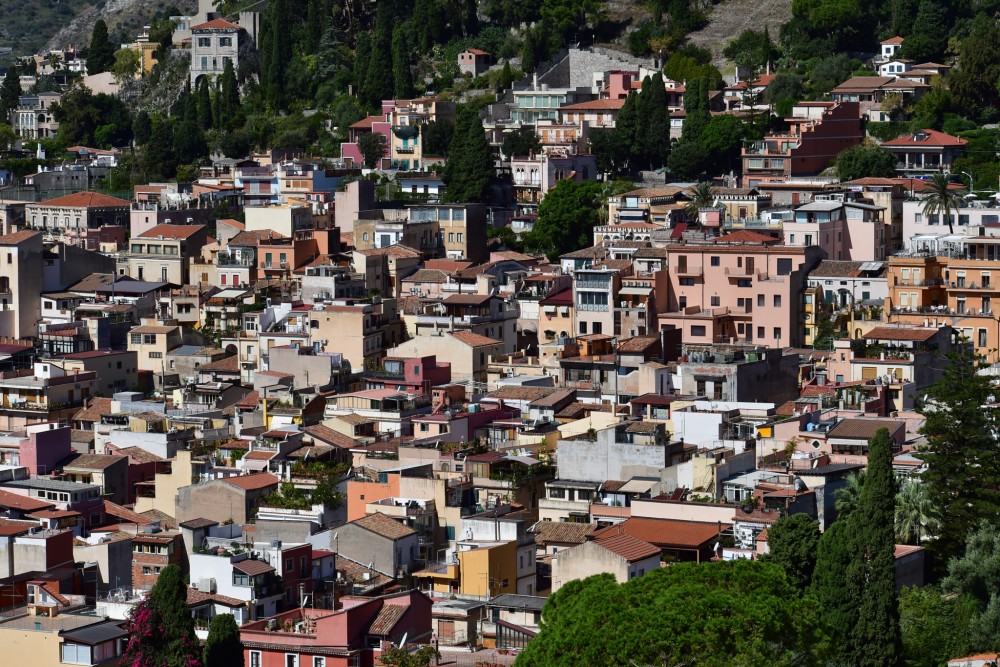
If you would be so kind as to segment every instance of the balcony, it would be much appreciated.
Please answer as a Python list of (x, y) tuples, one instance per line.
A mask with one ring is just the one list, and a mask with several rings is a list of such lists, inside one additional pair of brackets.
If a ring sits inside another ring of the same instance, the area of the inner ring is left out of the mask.
[(730, 268), (725, 268), (725, 274), (732, 279), (751, 279), (756, 277), (756, 272), (750, 267), (742, 268), (744, 267)]
[(950, 289), (962, 291), (994, 291), (994, 289), (989, 282), (981, 284), (974, 282), (966, 282), (962, 280), (950, 282), (948, 286)]
[(216, 264), (219, 266), (238, 266), (251, 267), (255, 265), (255, 263), (252, 258), (247, 258), (219, 253), (216, 258)]
[(915, 287), (925, 287), (940, 286), (944, 285), (943, 279), (937, 278), (935, 279), (912, 280), (910, 279), (896, 279), (894, 285), (898, 286)]
[(704, 267), (694, 267), (678, 266), (674, 271), (675, 275), (682, 277), (696, 277), (704, 275)]
[(609, 305), (605, 303), (606, 304), (577, 304), (576, 307), (578, 311), (599, 312), (609, 312)]
[(411, 146), (399, 146), (395, 148), (395, 152), (399, 154), (415, 154), (415, 147)]
[(607, 281), (591, 280), (578, 280), (574, 282), (578, 289), (608, 290), (611, 283)]

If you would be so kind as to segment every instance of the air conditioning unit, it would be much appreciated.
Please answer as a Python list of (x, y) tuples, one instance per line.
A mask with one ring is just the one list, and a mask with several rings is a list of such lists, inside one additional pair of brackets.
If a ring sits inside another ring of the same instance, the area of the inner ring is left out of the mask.
[(205, 593), (214, 594), (216, 591), (216, 578), (200, 578), (197, 583), (197, 591)]

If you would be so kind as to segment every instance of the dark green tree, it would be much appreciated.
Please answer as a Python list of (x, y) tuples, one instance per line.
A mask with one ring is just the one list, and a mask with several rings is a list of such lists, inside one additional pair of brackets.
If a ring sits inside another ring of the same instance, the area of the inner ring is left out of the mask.
[(241, 115), (239, 87), (234, 67), (231, 60), (227, 60), (219, 82), (218, 101), (217, 105), (218, 113), (217, 124), (220, 129), (227, 129), (241, 122)]
[(501, 151), (505, 157), (509, 159), (513, 157), (526, 157), (538, 153), (541, 147), (537, 134), (532, 127), (522, 127), (514, 131), (505, 134), (501, 144)]
[(455, 127), (454, 123), (444, 120), (435, 120), (421, 125), (421, 135), (423, 143), (423, 155), (440, 156), (447, 156), (454, 135)]
[(962, 44), (960, 52), (959, 65), (949, 76), (948, 86), (959, 107), (981, 122), (990, 121), (996, 118), (996, 104), (998, 97), (997, 83), (1000, 78), (1000, 49), (996, 48), (1000, 40), (1000, 31), (992, 20), (988, 20), (985, 15), (981, 14), (977, 18), (973, 32)]
[(364, 88), (367, 76), (368, 65), (371, 55), (371, 40), (370, 35), (366, 32), (362, 32), (357, 35), (354, 52), (353, 75), (353, 92), (359, 98), (364, 106)]
[(152, 131), (152, 121), (147, 111), (141, 110), (136, 115), (133, 121), (133, 132), (136, 145), (141, 146), (145, 145), (149, 141)]
[(142, 165), (146, 179), (153, 180), (173, 177), (177, 168), (177, 159), (174, 151), (173, 132), (173, 124), (167, 118), (161, 118), (154, 121), (149, 141), (144, 146)]
[(554, 261), (560, 255), (590, 246), (592, 242), (594, 226), (600, 223), (601, 195), (602, 191), (601, 184), (595, 181), (585, 181), (563, 180), (548, 192), (539, 207), (538, 212), (539, 216), (531, 232), (523, 236), (526, 247), (545, 254)]
[(927, 442), (919, 454), (928, 467), (920, 478), (939, 513), (940, 526), (936, 539), (929, 541), (927, 547), (935, 557), (935, 562), (940, 569), (950, 559), (963, 553), (969, 536), (983, 518), (1000, 516), (1000, 451), (996, 434), (1000, 432), (997, 411), (986, 407), (995, 401), (996, 391), (989, 376), (979, 373), (989, 365), (966, 343), (954, 347), (947, 355), (939, 381), (928, 390), (926, 399), (919, 407), (926, 420), (921, 431)]
[(458, 114), (454, 135), (449, 150), (449, 158), (445, 167), (443, 178), (446, 184), (445, 199), (450, 202), (477, 202), (484, 203), (490, 201), (495, 172), (494, 160), (479, 113), (471, 108), (462, 108)]
[(638, 127), (641, 131), (639, 142), (642, 148), (642, 155), (646, 168), (655, 169), (665, 165), (670, 151), (669, 120), (668, 100), (661, 74), (657, 72), (645, 81), (638, 101)]
[(232, 614), (218, 614), (212, 617), (207, 638), (204, 647), (204, 654), (203, 663), (204, 667), (244, 667), (244, 657), (239, 628)]
[(266, 103), (271, 109), (278, 110), (284, 107), (286, 74), (293, 55), (293, 46), (291, 36), (294, 9), (292, 7), (289, 0), (275, 0), (268, 5), (262, 26), (259, 49), (261, 56), (261, 86)]
[(87, 70), (90, 75), (110, 71), (115, 61), (115, 48), (109, 37), (107, 25), (103, 19), (98, 19), (95, 23), (86, 57)]
[(671, 152), (668, 161), (669, 170), (681, 180), (689, 181), (694, 180), (705, 173), (709, 162), (709, 156), (706, 150), (699, 141), (695, 140), (686, 141), (682, 139)]
[(820, 537), (818, 522), (806, 514), (798, 513), (781, 518), (769, 528), (767, 537), (768, 549), (767, 560), (781, 566), (792, 584), (801, 591), (806, 591), (810, 585), (815, 567)]
[(878, 145), (859, 144), (846, 149), (837, 155), (836, 168), (838, 178), (842, 181), (846, 181), (860, 178), (871, 177), (891, 178), (895, 176), (896, 158), (888, 149)]
[(401, 23), (394, 28), (392, 36), (392, 46), (394, 89), (396, 99), (411, 99), (414, 93), (414, 83), (410, 64), (409, 41), (407, 31)]
[(751, 78), (763, 70), (773, 57), (775, 49), (765, 25), (765, 31), (746, 29), (724, 47), (723, 55), (738, 67), (746, 70)]
[(525, 34), (522, 46), (521, 59), (521, 70), (527, 74), (532, 73), (539, 64), (538, 55), (538, 41), (534, 30), (528, 29)]
[(212, 98), (209, 89), (208, 78), (202, 78), (198, 84), (197, 95), (197, 114), (199, 127), (203, 130), (208, 130), (212, 128), (213, 124), (213, 117)]
[(387, 148), (387, 141), (385, 135), (374, 132), (369, 132), (362, 136), (358, 142), (358, 149), (362, 156), (365, 168), (372, 169), (381, 166), (380, 161), (386, 156)]
[(368, 107), (380, 107), (382, 101), (393, 98), (395, 84), (394, 79), (392, 61), (392, 47), (393, 25), (392, 10), (388, 4), (379, 2), (374, 34), (372, 39), (363, 91), (363, 99)]
[(846, 585), (847, 571), (852, 559), (851, 529), (846, 521), (837, 521), (827, 528), (820, 539), (810, 592), (818, 602), (824, 616), (831, 640), (831, 645), (840, 652), (848, 641), (857, 618), (856, 603)]
[(0, 85), (0, 120), (6, 122), (13, 110), (17, 108), (22, 91), (20, 86), (18, 70), (13, 64), (7, 70), (2, 85)]
[(791, 586), (778, 566), (757, 561), (741, 560), (732, 562), (684, 563), (655, 569), (644, 576), (618, 585), (609, 573), (569, 582), (548, 598), (542, 612), (541, 631), (516, 660), (519, 667), (577, 667), (581, 665), (762, 665), (823, 664), (828, 649), (818, 609)]
[(954, 657), (980, 652), (971, 642), (970, 631), (976, 612), (975, 602), (963, 595), (945, 595), (935, 586), (904, 588), (899, 595), (901, 633), (903, 642), (905, 663), (909, 667), (938, 667)]
[(162, 570), (148, 598), (142, 601), (134, 610), (129, 621), (130, 638), (123, 657), (122, 663), (160, 667), (201, 667), (201, 652), (194, 631), (193, 619), (187, 606), (187, 588), (178, 565), (169, 565)]
[(857, 606), (857, 620), (852, 629), (846, 648), (850, 664), (890, 667), (900, 664), (902, 654), (897, 593), (895, 581), (895, 554), (894, 508), (897, 486), (892, 464), (892, 443), (888, 430), (881, 427), (869, 442), (868, 464), (865, 481), (857, 509), (848, 520), (853, 545), (851, 561), (847, 569), (846, 585)]

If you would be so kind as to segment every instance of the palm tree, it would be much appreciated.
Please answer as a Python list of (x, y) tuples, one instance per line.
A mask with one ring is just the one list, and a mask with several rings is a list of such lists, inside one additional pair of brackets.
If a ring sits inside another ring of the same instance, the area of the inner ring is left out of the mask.
[(856, 508), (859, 500), (865, 477), (865, 470), (860, 470), (846, 476), (845, 481), (846, 485), (838, 489), (834, 492), (835, 500), (835, 507), (838, 519), (843, 519)]
[(936, 508), (927, 493), (925, 485), (913, 480), (903, 483), (896, 495), (895, 517), (894, 518), (896, 535), (898, 543), (918, 544), (929, 534), (934, 533), (938, 527), (938, 519), (936, 513)]
[(715, 192), (713, 186), (708, 182), (700, 182), (689, 189), (687, 193), (691, 198), (685, 209), (688, 218), (692, 220), (697, 220), (699, 210), (703, 208), (711, 208), (715, 203)]
[(929, 183), (930, 187), (923, 203), (923, 215), (928, 216), (939, 214), (946, 218), (950, 234), (954, 233), (953, 226), (952, 214), (958, 211), (962, 202), (962, 190), (951, 188), (951, 182), (948, 176), (944, 174), (934, 174)]

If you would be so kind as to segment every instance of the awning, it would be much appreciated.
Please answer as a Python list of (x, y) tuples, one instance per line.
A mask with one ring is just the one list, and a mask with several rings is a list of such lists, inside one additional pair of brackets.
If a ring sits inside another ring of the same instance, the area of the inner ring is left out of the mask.
[(654, 485), (657, 483), (656, 480), (633, 478), (623, 485), (619, 490), (620, 493), (649, 493)]
[(619, 295), (640, 296), (648, 296), (652, 291), (652, 287), (626, 287), (620, 289), (618, 293)]
[(260, 460), (255, 459), (251, 460), (245, 460), (243, 467), (246, 469), (257, 471), (261, 471), (267, 469), (269, 461), (267, 460)]
[(556, 306), (543, 306), (543, 312), (546, 314), (555, 314), (556, 310)]

